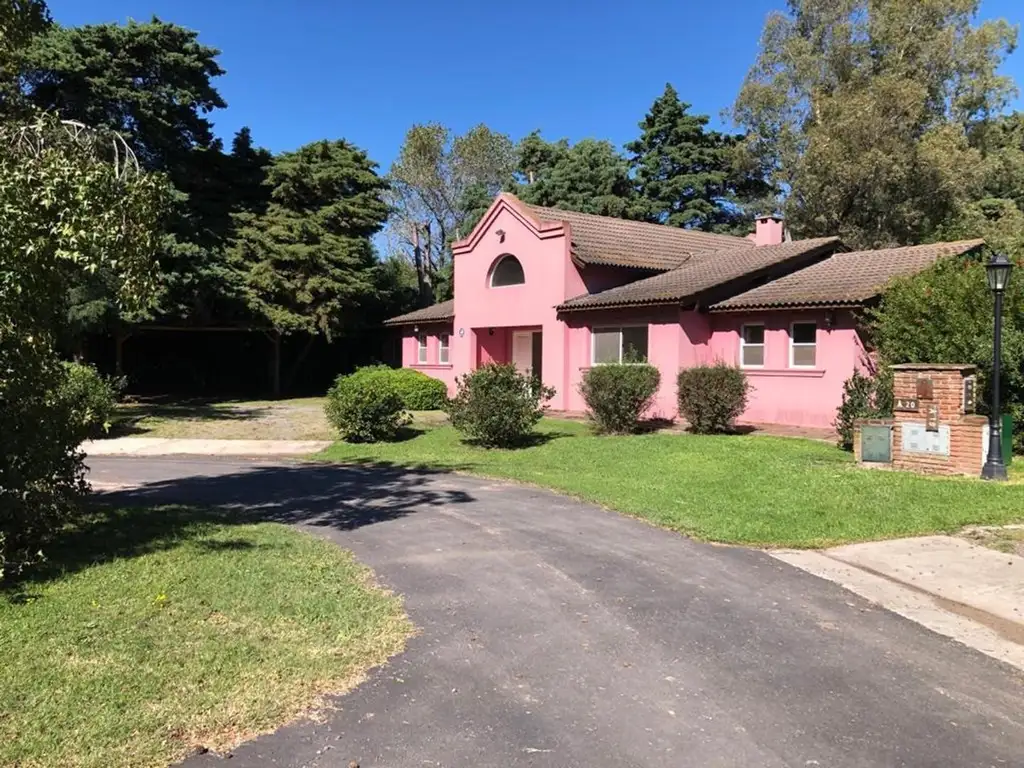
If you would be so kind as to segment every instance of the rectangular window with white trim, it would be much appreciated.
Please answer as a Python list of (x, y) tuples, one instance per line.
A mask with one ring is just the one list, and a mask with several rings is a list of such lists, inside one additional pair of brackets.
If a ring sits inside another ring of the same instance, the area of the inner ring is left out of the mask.
[(742, 326), (740, 337), (740, 362), (742, 368), (757, 368), (764, 367), (765, 361), (765, 329), (763, 324), (748, 324)]
[(417, 360), (418, 364), (426, 364), (428, 360), (427, 349), (427, 338), (425, 334), (420, 334), (416, 336), (417, 342)]
[(816, 364), (816, 338), (817, 324), (813, 322), (796, 322), (791, 325), (790, 340), (790, 367), (797, 368), (814, 368)]
[(439, 335), (438, 358), (438, 362), (445, 365), (449, 364), (450, 358), (450, 334), (444, 333)]
[(648, 326), (627, 326), (612, 328), (594, 328), (592, 334), (592, 365), (606, 364), (647, 362), (648, 358)]

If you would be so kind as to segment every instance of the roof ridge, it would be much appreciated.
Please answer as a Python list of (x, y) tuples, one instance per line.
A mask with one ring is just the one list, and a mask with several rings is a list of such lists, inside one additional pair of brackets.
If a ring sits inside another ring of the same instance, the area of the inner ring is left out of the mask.
[(682, 234), (705, 236), (711, 238), (733, 241), (738, 245), (742, 245), (744, 241), (751, 242), (744, 236), (737, 236), (678, 227), (666, 224), (629, 219), (618, 217), (559, 208), (548, 206), (543, 206), (525, 202), (510, 193), (504, 193), (532, 212), (549, 211), (557, 214), (563, 213), (595, 219), (610, 220), (627, 223), (636, 226), (652, 228), (661, 232), (678, 232)]

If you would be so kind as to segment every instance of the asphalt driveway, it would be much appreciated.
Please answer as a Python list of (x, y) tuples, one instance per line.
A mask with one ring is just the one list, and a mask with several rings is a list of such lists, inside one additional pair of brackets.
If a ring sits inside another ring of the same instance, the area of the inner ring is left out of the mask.
[[(346, 697), (318, 723), (300, 722), (238, 748), (228, 766), (346, 766), (354, 759), (363, 767), (602, 766), (739, 766), (757, 768), (804, 766), (1017, 766), (1024, 760), (1024, 678), (1018, 672), (754, 550), (705, 545), (546, 491), (457, 475), (381, 467), (343, 467), (211, 459), (93, 458), (91, 478), (109, 488), (125, 483), (132, 499), (237, 505), (314, 531), (354, 551), (386, 585), (401, 593), (420, 632), (399, 657)], [(197, 768), (222, 764), (208, 754), (187, 763)]]

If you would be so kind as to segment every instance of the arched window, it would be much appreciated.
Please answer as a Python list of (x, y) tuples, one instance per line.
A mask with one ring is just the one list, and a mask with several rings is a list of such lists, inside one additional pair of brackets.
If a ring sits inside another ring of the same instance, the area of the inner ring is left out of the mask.
[(499, 287), (523, 284), (525, 283), (525, 277), (523, 268), (519, 260), (514, 256), (510, 254), (506, 254), (501, 257), (492, 269), (490, 283), (491, 287)]

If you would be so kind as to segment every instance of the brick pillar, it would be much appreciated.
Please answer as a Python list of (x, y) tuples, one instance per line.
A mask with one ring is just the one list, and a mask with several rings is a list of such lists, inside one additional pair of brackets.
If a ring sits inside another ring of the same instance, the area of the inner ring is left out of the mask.
[(985, 438), (987, 419), (974, 413), (976, 393), (974, 366), (939, 364), (904, 364), (894, 366), (894, 405), (892, 458), (894, 468), (924, 473), (980, 476), (986, 447)]

